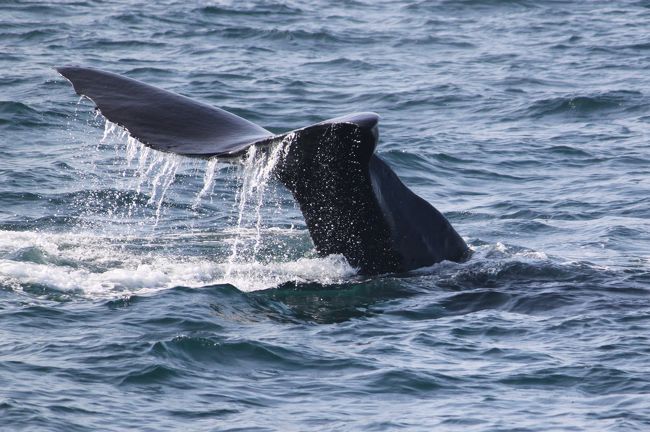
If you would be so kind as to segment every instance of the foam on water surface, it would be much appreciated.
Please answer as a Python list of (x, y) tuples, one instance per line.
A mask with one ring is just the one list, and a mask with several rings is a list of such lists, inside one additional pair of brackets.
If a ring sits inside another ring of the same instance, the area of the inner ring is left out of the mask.
[[(132, 245), (145, 244), (151, 239), (128, 236), (123, 238), (105, 238), (92, 233), (80, 234), (58, 234), (4, 231), (0, 239), (0, 282), (18, 289), (25, 285), (41, 285), (52, 289), (95, 298), (111, 298), (129, 294), (145, 294), (180, 286), (197, 288), (220, 284), (232, 284), (244, 292), (270, 288), (286, 282), (316, 282), (326, 284), (338, 283), (356, 274), (341, 256), (332, 256), (324, 258), (301, 258), (293, 261), (264, 263), (219, 261), (218, 257), (182, 256), (148, 250), (139, 253)], [(171, 240), (178, 241), (180, 236), (173, 236)]]

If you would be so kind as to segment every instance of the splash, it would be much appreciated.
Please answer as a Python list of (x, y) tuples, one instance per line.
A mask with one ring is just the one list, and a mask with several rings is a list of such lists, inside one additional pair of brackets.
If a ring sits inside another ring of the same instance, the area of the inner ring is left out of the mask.
[[(52, 262), (0, 262), (0, 273), (22, 285), (33, 283), (41, 284), (68, 292), (81, 292), (94, 296), (113, 295), (123, 291), (144, 293), (181, 285), (188, 286), (228, 283), (246, 291), (269, 288), (288, 281), (303, 282), (337, 283), (356, 273), (341, 257), (315, 258), (312, 244), (305, 229), (270, 227), (268, 220), (286, 219), (286, 209), (281, 208), (282, 200), (272, 173), (296, 139), (293, 133), (265, 147), (251, 146), (242, 158), (227, 160), (228, 176), (216, 186), (222, 161), (215, 158), (204, 161), (156, 151), (142, 144), (119, 125), (106, 120), (98, 151), (114, 150), (116, 155), (109, 164), (97, 165), (104, 171), (95, 173), (96, 195), (79, 203), (87, 207), (90, 220), (102, 219), (108, 222), (108, 231), (102, 224), (86, 226), (85, 240), (103, 264), (94, 260), (90, 251), (80, 245), (62, 247), (36, 244), (28, 247), (47, 251), (49, 257), (64, 256), (63, 260), (71, 259), (69, 251), (79, 250), (74, 267), (59, 266), (57, 258)], [(217, 192), (230, 205), (220, 208), (218, 219), (231, 221), (220, 229), (194, 230), (194, 223), (204, 215), (196, 212), (206, 198), (212, 200)], [(178, 224), (159, 224), (168, 214), (181, 215), (184, 210), (188, 213), (179, 218), (190, 226), (189, 230), (179, 230)], [(107, 174), (115, 184), (108, 188), (104, 184)], [(99, 242), (88, 240), (88, 236), (102, 238)], [(169, 203), (174, 203), (173, 213), (168, 211)], [(182, 232), (186, 237), (175, 237)]]
[(147, 203), (149, 205), (155, 205), (156, 209), (155, 217), (157, 225), (161, 215), (161, 210), (165, 195), (175, 179), (178, 168), (180, 164), (180, 157), (176, 155), (170, 155), (158, 153), (151, 164), (149, 171), (153, 167), (157, 167), (157, 171), (151, 183), (150, 197)]
[(340, 283), (356, 275), (356, 270), (349, 265), (342, 255), (331, 255), (323, 258), (300, 258), (294, 261), (282, 262), (262, 263), (257, 261), (228, 264), (223, 275), (220, 279), (220, 283), (226, 283), (234, 285), (239, 289), (247, 292), (276, 287), (284, 283), (291, 282), (303, 283), (308, 282), (316, 282), (323, 285)]
[[(238, 160), (239, 166), (239, 186), (235, 194), (235, 233), (228, 262), (232, 264), (242, 260), (249, 261), (260, 251), (264, 214), (264, 205), (272, 196), (268, 187), (274, 167), (285, 154), (294, 138), (294, 134), (289, 134), (281, 140), (263, 148), (251, 146), (242, 160)], [(188, 159), (178, 155), (156, 151), (142, 144), (119, 125), (105, 120), (103, 137), (100, 142), (107, 143), (114, 138), (115, 151), (119, 155), (117, 163), (123, 163), (120, 176), (133, 183), (125, 188), (135, 189), (136, 194), (146, 193), (148, 197), (146, 205), (155, 209), (155, 226), (163, 218), (165, 198), (176, 178), (177, 174)], [(191, 203), (191, 210), (197, 210), (204, 199), (212, 196), (219, 167), (219, 159), (211, 158), (204, 165), (202, 186)], [(252, 243), (245, 230), (251, 226), (256, 227)], [(131, 206), (128, 216), (132, 215), (137, 208), (135, 201)]]
[[(121, 139), (128, 134), (126, 130), (117, 124), (109, 121), (110, 120), (105, 120), (104, 131), (103, 135), (99, 143), (105, 143), (112, 137), (117, 137)], [(99, 113), (95, 114), (99, 116)]]
[[(138, 194), (142, 193), (144, 186), (149, 188), (147, 205), (154, 208), (155, 226), (160, 222), (166, 194), (174, 181), (177, 173), (182, 164), (182, 158), (174, 154), (153, 151), (128, 134), (126, 129), (106, 119), (104, 129), (104, 133), (100, 143), (106, 143), (112, 138), (116, 139), (115, 151), (119, 154), (125, 150), (126, 167), (121, 171), (121, 176), (135, 181), (135, 189)], [(132, 202), (127, 216), (132, 216), (136, 204)], [(121, 145), (126, 137), (126, 146)], [(133, 165), (137, 159), (137, 168)]]
[[(131, 168), (133, 161), (138, 155), (139, 152), (143, 153), (143, 154), (149, 151), (149, 147), (144, 147), (140, 142), (130, 135), (127, 139), (126, 151), (126, 155), (127, 167)], [(139, 159), (140, 164), (142, 159)]]
[[(272, 172), (280, 160), (286, 156), (291, 144), (295, 138), (295, 134), (289, 134), (281, 141), (271, 144), (270, 148), (260, 149), (256, 146), (251, 146), (248, 150), (242, 164), (242, 184), (237, 194), (236, 201), (238, 209), (238, 213), (234, 238), (226, 272), (226, 276), (230, 276), (234, 264), (238, 262), (255, 262), (260, 248), (263, 216), (261, 212), (268, 197), (267, 190)], [(251, 224), (255, 227), (255, 232), (250, 245), (250, 237), (245, 235), (245, 228)]]
[(196, 196), (194, 201), (191, 208), (195, 210), (199, 207), (200, 203), (205, 196), (212, 193), (214, 188), (214, 182), (218, 169), (218, 160), (215, 156), (207, 162), (206, 167), (204, 174), (203, 181), (203, 187)]
[(191, 234), (158, 237), (154, 243), (149, 237), (126, 236), (122, 238), (108, 237), (94, 233), (70, 233), (60, 234), (35, 232), (3, 231), (0, 237), (0, 284), (19, 292), (34, 286), (43, 287), (42, 296), (54, 295), (79, 296), (91, 298), (116, 298), (132, 294), (144, 295), (151, 294), (179, 286), (194, 288), (228, 283), (236, 286), (243, 291), (252, 291), (275, 287), (286, 282), (298, 282), (339, 283), (355, 274), (342, 256), (331, 256), (323, 258), (302, 258), (287, 262), (261, 263), (257, 262), (237, 263), (230, 266), (202, 256), (179, 256), (165, 252), (158, 245), (181, 240), (194, 246), (211, 239)]
[[(279, 160), (283, 158), (295, 138), (295, 134), (288, 134), (283, 139), (264, 147), (251, 146), (243, 158), (233, 162), (239, 165), (236, 171), (238, 185), (235, 191), (235, 226), (228, 263), (247, 262), (254, 260), (262, 244), (262, 230), (264, 226), (264, 212), (270, 209), (264, 207), (274, 198), (274, 189), (268, 190), (273, 171)], [(112, 140), (117, 155), (116, 164), (121, 164), (119, 175), (127, 181), (125, 189), (135, 190), (137, 195), (145, 193), (148, 197), (145, 205), (155, 209), (154, 219), (156, 227), (164, 214), (165, 198), (175, 180), (180, 169), (187, 163), (198, 163), (178, 155), (155, 151), (141, 143), (120, 126), (105, 119), (104, 130), (101, 142), (108, 143)], [(219, 168), (219, 159), (211, 158), (203, 165), (202, 186), (190, 204), (190, 208), (195, 212), (206, 197), (212, 197)], [(138, 208), (138, 204), (134, 199), (126, 216), (131, 217)], [(254, 227), (254, 236), (250, 235), (249, 230)]]

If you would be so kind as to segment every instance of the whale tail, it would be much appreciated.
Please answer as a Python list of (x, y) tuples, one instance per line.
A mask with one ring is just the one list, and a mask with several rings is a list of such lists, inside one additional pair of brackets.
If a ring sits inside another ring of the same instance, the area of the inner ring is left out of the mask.
[[(67, 66), (55, 69), (72, 84), (76, 93), (92, 100), (101, 114), (110, 121), (126, 129), (131, 136), (147, 146), (160, 151), (174, 153), (190, 157), (208, 158), (213, 156), (228, 157), (238, 157), (251, 145), (268, 142), (282, 137), (287, 134), (276, 135), (261, 127), (232, 113), (121, 75), (88, 67)], [(373, 113), (359, 113), (324, 121), (315, 126), (326, 124), (351, 123), (376, 131), (377, 115)]]
[(292, 134), (292, 142), (275, 169), (275, 175), (290, 190), (300, 207), (316, 249), (322, 255), (341, 254), (364, 274), (373, 274), (403, 271), (434, 264), (443, 260), (460, 261), (468, 255), (467, 245), (440, 212), (407, 188), (385, 162), (374, 154), (378, 139), (378, 116), (373, 113), (355, 113), (278, 135), (231, 113), (120, 75), (91, 68), (77, 67), (61, 67), (56, 70), (71, 82), (76, 92), (91, 99), (104, 117), (126, 129), (130, 135), (148, 147), (161, 151), (199, 158), (240, 156), (249, 146), (269, 144)]

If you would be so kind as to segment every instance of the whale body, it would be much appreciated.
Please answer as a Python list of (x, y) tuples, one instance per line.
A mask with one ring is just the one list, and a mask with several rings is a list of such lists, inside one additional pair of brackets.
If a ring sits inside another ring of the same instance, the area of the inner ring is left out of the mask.
[(274, 169), (274, 175), (292, 194), (300, 208), (316, 250), (321, 255), (340, 254), (361, 273), (368, 275), (406, 271), (435, 264), (444, 260), (460, 262), (469, 256), (469, 249), (463, 239), (439, 211), (404, 185), (388, 164), (375, 154), (378, 138), (378, 115), (368, 112), (350, 114), (282, 134), (275, 134), (232, 113), (117, 74), (87, 67), (61, 67), (56, 70), (71, 82), (77, 93), (91, 99), (104, 117), (126, 129), (131, 136), (152, 149), (198, 158), (239, 158), (252, 144), (263, 148), (291, 136), (291, 142)]

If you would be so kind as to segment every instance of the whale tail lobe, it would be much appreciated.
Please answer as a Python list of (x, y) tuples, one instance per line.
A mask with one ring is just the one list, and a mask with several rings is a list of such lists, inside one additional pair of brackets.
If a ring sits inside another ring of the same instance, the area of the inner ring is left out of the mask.
[[(58, 72), (71, 83), (77, 94), (88, 98), (94, 102), (98, 111), (108, 120), (126, 129), (130, 135), (148, 147), (161, 151), (174, 153), (187, 156), (208, 158), (213, 156), (230, 157), (240, 156), (250, 145), (266, 142), (285, 135), (276, 135), (261, 127), (232, 113), (121, 75), (88, 67), (67, 66), (56, 68)], [(375, 113), (360, 113), (328, 120), (318, 124), (351, 123), (376, 131), (377, 117)]]

